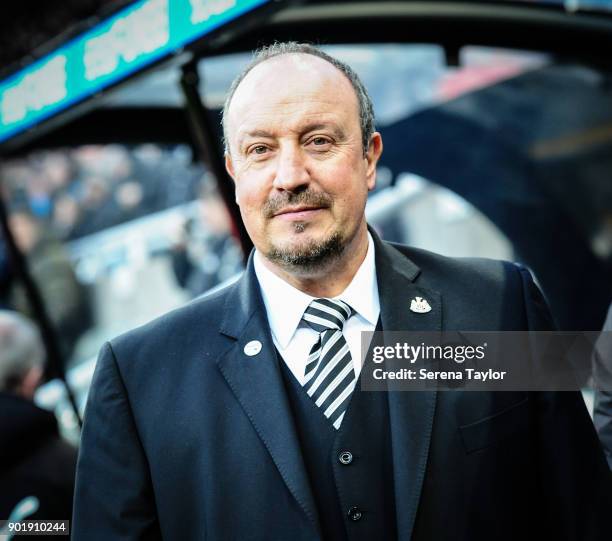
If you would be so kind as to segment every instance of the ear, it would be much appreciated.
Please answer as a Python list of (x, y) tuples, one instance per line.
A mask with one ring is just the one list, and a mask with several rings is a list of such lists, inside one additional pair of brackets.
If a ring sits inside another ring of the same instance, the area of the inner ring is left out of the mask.
[(21, 383), (16, 392), (25, 399), (32, 400), (36, 391), (42, 380), (43, 372), (42, 368), (39, 366), (34, 366), (27, 372)]
[(225, 156), (225, 167), (227, 172), (234, 182), (235, 191), (235, 201), (238, 206), (240, 205), (238, 198), (238, 191), (236, 188), (235, 170), (233, 162), (229, 152), (226, 152), (224, 158)]
[(234, 182), (235, 182), (234, 168), (234, 165), (231, 157), (228, 151), (225, 154), (225, 166), (226, 170)]
[(366, 175), (368, 190), (371, 191), (374, 189), (376, 182), (376, 167), (383, 150), (382, 135), (378, 132), (374, 132), (371, 137), (369, 147), (364, 159), (366, 160)]

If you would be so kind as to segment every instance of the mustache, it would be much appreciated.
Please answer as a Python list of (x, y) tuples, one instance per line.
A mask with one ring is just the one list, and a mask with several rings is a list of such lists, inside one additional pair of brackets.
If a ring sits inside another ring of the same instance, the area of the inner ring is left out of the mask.
[(317, 192), (310, 190), (305, 190), (297, 193), (291, 192), (286, 192), (270, 198), (265, 203), (262, 208), (263, 213), (266, 218), (271, 218), (277, 214), (285, 208), (289, 206), (293, 207), (301, 205), (324, 208), (330, 207), (332, 203), (332, 198), (327, 194), (323, 192)]

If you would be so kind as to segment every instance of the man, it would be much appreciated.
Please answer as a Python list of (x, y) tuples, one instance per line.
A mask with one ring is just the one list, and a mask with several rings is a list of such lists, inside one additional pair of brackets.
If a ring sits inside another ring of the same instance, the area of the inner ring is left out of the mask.
[[(551, 328), (546, 307), (528, 272), (510, 263), (479, 260), (452, 260), (423, 251), (383, 243), (366, 225), (364, 209), (368, 191), (373, 188), (383, 140), (374, 130), (372, 106), (366, 90), (350, 68), (310, 46), (288, 43), (265, 48), (232, 86), (224, 110), (227, 168), (234, 181), (243, 220), (256, 248), (241, 279), (232, 286), (198, 300), (103, 346), (90, 393), (78, 469), (74, 524), (74, 539), (343, 540), (609, 539), (610, 532), (604, 526), (610, 494), (609, 475), (591, 423), (579, 393), (364, 392), (356, 382), (361, 370), (358, 339), (363, 330), (518, 330)], [(418, 296), (430, 309), (409, 310)]]
[(59, 435), (57, 422), (53, 413), (37, 407), (32, 400), (41, 381), (43, 372), (44, 350), (36, 327), (29, 320), (15, 312), (0, 309), (0, 532), (5, 519), (58, 520), (70, 520), (71, 514), (77, 453), (75, 448), (63, 440)]
[[(38, 284), (43, 301), (48, 308), (52, 324), (58, 331), (61, 352), (64, 358), (70, 358), (78, 339), (91, 326), (91, 308), (85, 288), (78, 280), (66, 249), (58, 239), (26, 208), (15, 208), (9, 217), (9, 221), (17, 246), (27, 258), (28, 268), (34, 281)], [(24, 287), (19, 281), (13, 280), (10, 291), (11, 304), (17, 310), (31, 317), (33, 316), (32, 309)]]

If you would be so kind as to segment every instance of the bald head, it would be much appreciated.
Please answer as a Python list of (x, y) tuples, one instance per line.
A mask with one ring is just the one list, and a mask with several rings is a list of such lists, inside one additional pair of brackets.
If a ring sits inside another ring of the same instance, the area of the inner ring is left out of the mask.
[(28, 319), (16, 312), (5, 310), (0, 310), (0, 391), (13, 391), (18, 387), (29, 372), (35, 368), (42, 369), (44, 358), (44, 350), (38, 330)]
[[(223, 108), (223, 128), (225, 152), (229, 154), (229, 129), (235, 96), (239, 89), (243, 96), (243, 85), (250, 84), (244, 88), (245, 92), (257, 92), (259, 97), (266, 91), (266, 82), (276, 89), (282, 85), (296, 73), (304, 73), (310, 69), (312, 79), (323, 77), (329, 84), (350, 85), (352, 92), (352, 99), (355, 100), (357, 120), (360, 127), (364, 155), (369, 146), (371, 136), (374, 132), (374, 115), (372, 103), (367, 91), (356, 73), (346, 64), (332, 57), (312, 45), (293, 42), (284, 42), (271, 45), (258, 50), (249, 65), (236, 77), (231, 86)], [(256, 71), (260, 72), (258, 78), (251, 77)], [(264, 66), (269, 69), (263, 71)]]
[[(329, 112), (346, 110), (349, 122), (349, 129), (359, 137), (360, 132), (358, 99), (348, 79), (335, 67), (323, 59), (300, 53), (293, 53), (276, 57), (258, 65), (248, 73), (234, 93), (226, 121), (229, 148), (232, 152), (241, 147), (244, 138), (260, 135), (270, 135), (262, 133), (261, 124), (270, 125), (270, 120), (275, 120), (286, 126), (290, 125), (295, 116), (304, 117), (303, 122), (312, 126), (320, 125), (329, 116)], [(304, 116), (304, 103), (313, 103), (312, 109)], [(278, 73), (283, 75), (281, 84), (278, 79)]]

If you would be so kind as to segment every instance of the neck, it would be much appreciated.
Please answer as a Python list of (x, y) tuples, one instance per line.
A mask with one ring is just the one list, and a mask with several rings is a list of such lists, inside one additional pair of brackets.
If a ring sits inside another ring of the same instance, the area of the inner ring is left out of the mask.
[(317, 269), (309, 270), (308, 273), (293, 272), (270, 261), (264, 256), (262, 260), (265, 266), (282, 279), (297, 289), (311, 296), (330, 298), (340, 295), (349, 285), (366, 257), (368, 246), (367, 229), (365, 224), (345, 247), (340, 257)]

